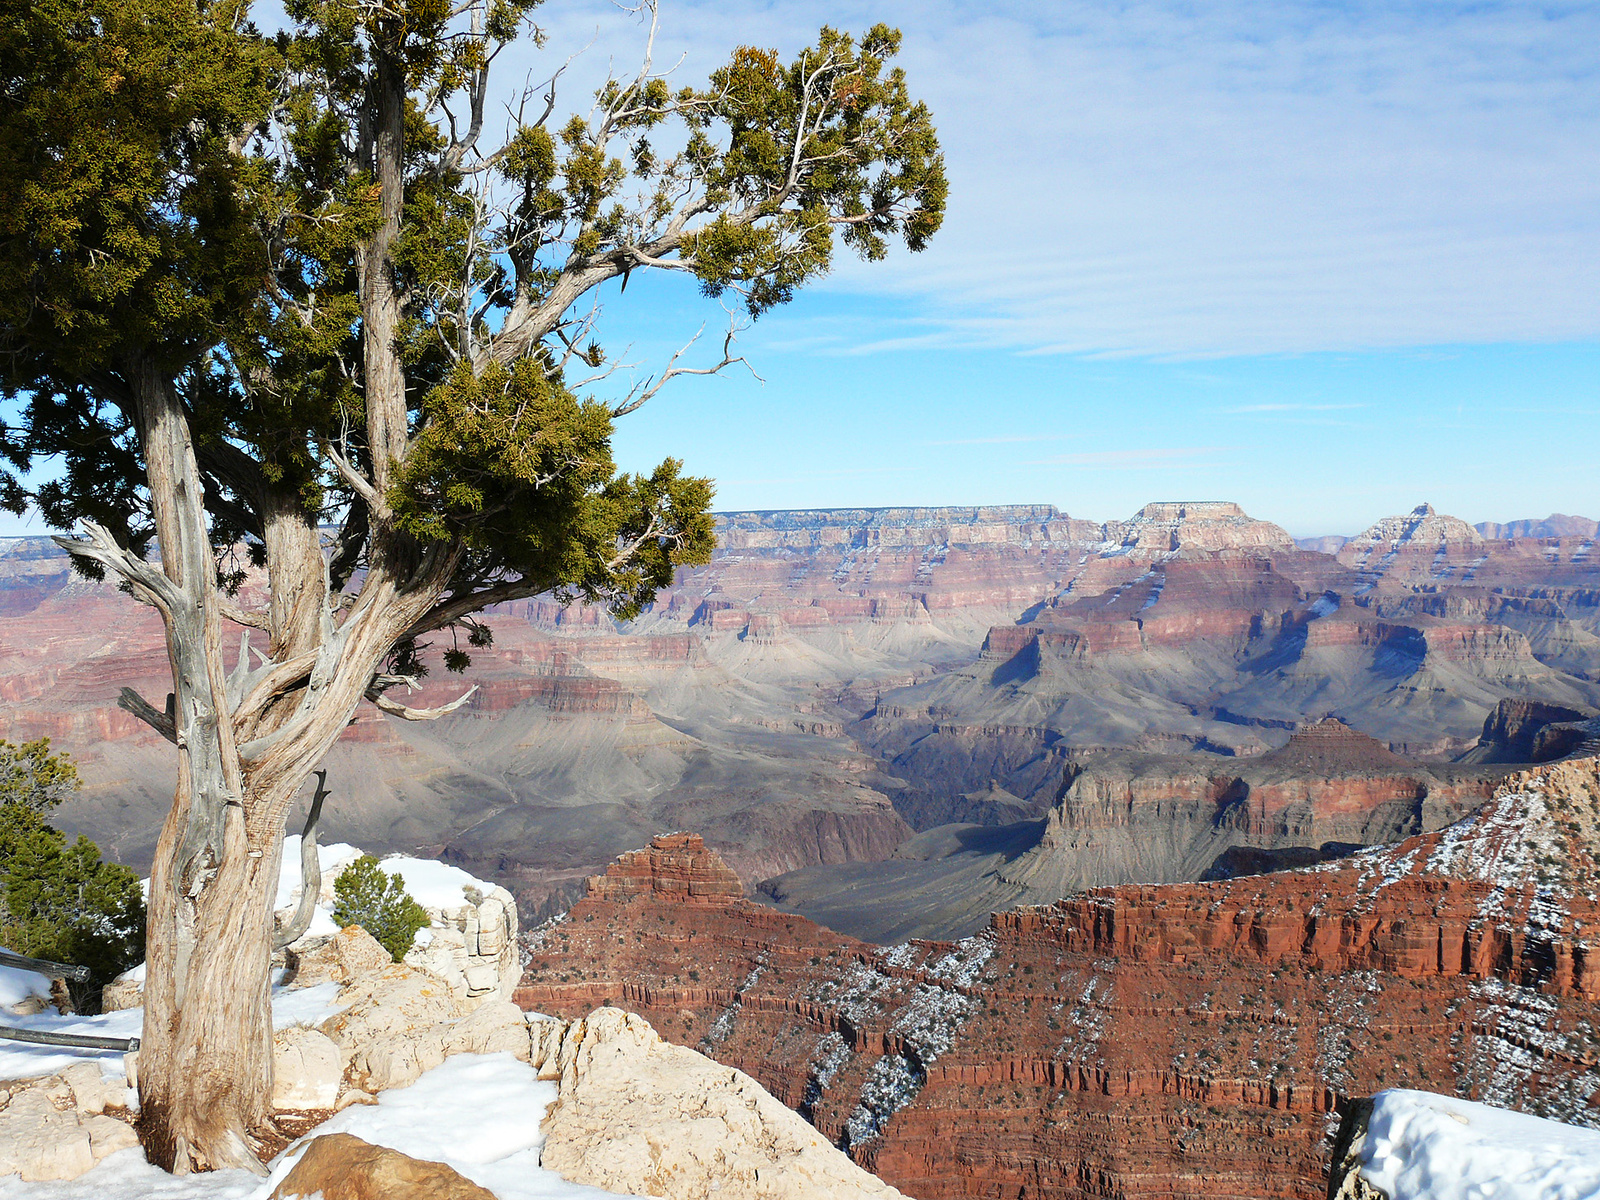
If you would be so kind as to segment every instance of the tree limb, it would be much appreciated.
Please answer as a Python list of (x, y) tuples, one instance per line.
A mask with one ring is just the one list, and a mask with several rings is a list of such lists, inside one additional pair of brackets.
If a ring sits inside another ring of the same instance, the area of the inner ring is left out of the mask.
[(302, 875), (301, 896), (290, 922), (279, 931), (274, 941), (274, 951), (282, 949), (300, 938), (310, 926), (321, 887), (321, 871), (316, 839), (316, 832), (323, 804), (329, 794), (326, 788), (327, 770), (321, 769), (315, 772), (317, 783), (301, 839), (301, 871)]
[(170, 712), (165, 713), (157, 709), (130, 687), (123, 687), (120, 692), (117, 707), (131, 714), (148, 725), (174, 745), (178, 744), (178, 739), (174, 717)]
[(438, 719), (459, 709), (478, 691), (478, 685), (472, 685), (462, 696), (445, 705), (429, 709), (415, 709), (391, 699), (380, 692), (369, 690), (365, 697), (372, 702), (382, 711), (409, 721), (429, 721)]
[(737, 324), (730, 324), (724, 340), (722, 360), (711, 368), (683, 368), (674, 365), (682, 354), (698, 340), (699, 332), (681, 349), (674, 354), (662, 374), (652, 382), (647, 380), (642, 390), (613, 407), (611, 411), (613, 417), (625, 416), (637, 410), (659, 393), (668, 381), (677, 376), (686, 375), (716, 375), (733, 364), (743, 364), (758, 382), (764, 382), (743, 356), (733, 356), (731, 352), (738, 330)]
[(269, 614), (259, 611), (247, 610), (225, 599), (218, 598), (218, 610), (224, 618), (236, 624), (265, 631), (270, 633), (271, 629)]
[(109, 530), (98, 523), (85, 521), (83, 536), (53, 535), (52, 540), (68, 553), (96, 562), (110, 569), (130, 584), (137, 598), (156, 607), (169, 616), (187, 605), (187, 599), (177, 585), (162, 572), (118, 544)]

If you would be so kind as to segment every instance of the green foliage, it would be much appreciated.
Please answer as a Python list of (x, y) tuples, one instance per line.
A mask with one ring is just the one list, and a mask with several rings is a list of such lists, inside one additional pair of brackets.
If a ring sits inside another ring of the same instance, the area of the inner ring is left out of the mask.
[(385, 873), (376, 857), (364, 854), (344, 869), (334, 881), (336, 900), (332, 915), (334, 922), (342, 928), (357, 924), (372, 935), (399, 963), (410, 949), (418, 932), (429, 925), (428, 913), (406, 892), (401, 876)]
[[(390, 500), (400, 527), (424, 541), (460, 538), (486, 572), (492, 563), (547, 582), (550, 590), (587, 599), (607, 598), (618, 615), (633, 616), (671, 577), (676, 563), (706, 560), (713, 545), (709, 481), (681, 476), (679, 463), (669, 459), (650, 476), (617, 475), (611, 456), (612, 415), (605, 404), (578, 399), (536, 359), (524, 359), (507, 368), (492, 365), (480, 376), (460, 366), (425, 399), (425, 424), (396, 479)], [(619, 549), (638, 545), (624, 564), (615, 564)]]
[(41, 738), (19, 745), (0, 739), (0, 804), (16, 803), (40, 812), (49, 811), (78, 790), (79, 782), (76, 766), (66, 754), (51, 754), (49, 738)]
[[(268, 519), (289, 510), (313, 526), (340, 530), (334, 585), (356, 577), (383, 538), (391, 559), (443, 549), (459, 567), (446, 592), (452, 627), (473, 609), (467, 598), (549, 590), (635, 615), (678, 568), (709, 560), (711, 485), (669, 458), (645, 475), (619, 474), (611, 457), (611, 418), (633, 405), (595, 394), (616, 369), (581, 310), (597, 286), (635, 269), (680, 269), (756, 318), (829, 270), (837, 243), (872, 261), (896, 239), (920, 251), (942, 222), (948, 185), (931, 116), (894, 64), (900, 34), (878, 24), (859, 39), (827, 27), (798, 55), (740, 46), (702, 87), (671, 88), (659, 75), (613, 80), (568, 120), (528, 113), (501, 146), (478, 146), (473, 111), (498, 52), (516, 38), (544, 39), (528, 20), (537, 0), (485, 0), (473, 11), (436, 0), (289, 0), (290, 30), (266, 37), (249, 24), (243, 0), (40, 0), (0, 23), (0, 373), (0, 388), (23, 403), (22, 424), (0, 430), (0, 505), (36, 504), (54, 527), (94, 519), (142, 554), (153, 534), (130, 364), (156, 364), (182, 398), (202, 473), (220, 578), (237, 583), (240, 542), (261, 562)], [(392, 294), (409, 444), (380, 499), (361, 491), (333, 454), (370, 476), (378, 474), (367, 427), (369, 298), (375, 272)], [(380, 102), (402, 113), (396, 157), (385, 167), (371, 138)], [(49, 455), (60, 467), (37, 486), (28, 482), (35, 459)], [(574, 384), (574, 362), (595, 374)]]
[(43, 814), (77, 789), (77, 769), (65, 755), (50, 753), (48, 738), (18, 746), (0, 741), (0, 942), (20, 954), (90, 967), (91, 981), (77, 990), (80, 1004), (97, 996), (99, 987), (143, 958), (146, 908), (136, 874), (119, 864), (103, 862), (97, 845), (83, 835), (70, 842), (62, 832), (46, 823)]
[[(260, 292), (263, 250), (236, 200), (237, 163), (229, 139), (267, 111), (270, 46), (241, 28), (243, 9), (233, 0), (37, 0), (0, 18), (0, 211), (7, 215), (0, 237), (0, 340), (7, 354), (6, 391), (27, 395), (22, 429), (0, 428), (0, 453), (22, 472), (38, 457), (60, 456), (61, 469), (31, 495), (52, 524), (66, 528), (82, 518), (99, 520), (141, 550), (151, 537), (138, 497), (142, 482), (133, 423), (105, 386), (120, 357), (137, 346), (183, 368), (214, 344), (218, 324)], [(15, 510), (31, 498), (16, 478), (8, 475), (3, 502)]]

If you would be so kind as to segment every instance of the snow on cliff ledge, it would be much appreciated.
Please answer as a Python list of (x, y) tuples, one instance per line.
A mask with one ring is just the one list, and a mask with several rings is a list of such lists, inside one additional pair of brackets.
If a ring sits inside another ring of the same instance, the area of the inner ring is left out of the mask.
[(1431, 1093), (1396, 1089), (1377, 1094), (1360, 1155), (1360, 1177), (1395, 1200), (1600, 1200), (1600, 1132)]
[[(440, 861), (393, 855), (380, 861), (383, 871), (402, 878), (407, 892), (429, 913), (430, 927), (420, 933), (405, 962), (440, 976), (471, 1003), (493, 998), (509, 1000), (521, 972), (516, 945), (518, 925), (515, 901), (505, 888), (476, 878), (465, 871)], [(317, 848), (322, 878), (313, 921), (302, 940), (329, 936), (338, 931), (331, 916), (334, 900), (333, 882), (344, 867), (362, 855), (361, 849), (341, 842)], [(284, 839), (283, 858), (275, 907), (286, 922), (302, 891), (301, 838), (292, 835)]]

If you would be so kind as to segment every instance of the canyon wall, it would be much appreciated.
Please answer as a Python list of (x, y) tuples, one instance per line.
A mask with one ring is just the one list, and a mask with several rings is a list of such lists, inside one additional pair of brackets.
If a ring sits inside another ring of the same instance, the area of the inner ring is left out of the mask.
[(1594, 1127), (1600, 1119), (1600, 947), (1592, 938), (1600, 907), (1600, 762), (1582, 758), (1509, 777), (1490, 801), (1456, 824), (1313, 869), (1199, 884), (1096, 889), (1046, 906), (997, 913), (984, 931), (963, 940), (874, 947), (726, 894), (692, 905), (682, 901), (686, 876), (719, 874), (696, 838), (681, 837), (646, 889), (635, 865), (591, 882), (588, 895), (562, 919), (535, 930), (518, 1002), (565, 1015), (607, 1000), (641, 1011), (665, 1034), (750, 1073), (895, 1187), (926, 1200), (950, 1197), (1321, 1197), (1335, 1116), (1347, 1099), (1395, 1085), (1440, 1091)]
[[(667, 829), (697, 827), (751, 880), (815, 867), (884, 860), (914, 832), (960, 821), (996, 826), (1044, 819), (1092, 757), (1121, 754), (1194, 757), (1171, 771), (1207, 777), (1282, 747), (1295, 725), (1332, 714), (1409, 758), (1449, 759), (1475, 747), (1485, 719), (1506, 698), (1559, 706), (1586, 718), (1600, 706), (1600, 566), (1577, 539), (1433, 538), (1437, 514), (1385, 524), (1361, 543), (1375, 552), (1349, 562), (1296, 546), (1282, 529), (1222, 501), (1151, 503), (1126, 520), (1092, 523), (1043, 505), (723, 514), (713, 563), (681, 574), (650, 611), (622, 629), (600, 612), (533, 598), (485, 617), (496, 638), (462, 679), (438, 668), (442, 642), (425, 653), (436, 668), (409, 701), (435, 705), (478, 685), (466, 709), (421, 727), (362, 711), (330, 757), (329, 834), (378, 849), (442, 855), (513, 887), (532, 915), (562, 907), (610, 857)], [(114, 589), (70, 579), (64, 557), (42, 538), (0, 544), (0, 738), (50, 737), (80, 760), (87, 787), (59, 816), (133, 865), (146, 863), (173, 787), (171, 750), (115, 703), (125, 685), (160, 703), (169, 687), (160, 629), (150, 614)], [(1336, 841), (1376, 834), (1328, 829)]]

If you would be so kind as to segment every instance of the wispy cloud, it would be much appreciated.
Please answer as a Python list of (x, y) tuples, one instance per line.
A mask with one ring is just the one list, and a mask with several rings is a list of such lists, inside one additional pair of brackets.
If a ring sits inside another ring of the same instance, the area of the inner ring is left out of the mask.
[[(900, 26), (910, 87), (934, 110), (952, 181), (949, 215), (927, 252), (863, 266), (841, 250), (826, 288), (895, 298), (910, 328), (859, 328), (810, 352), (878, 354), (999, 345), (1026, 353), (1191, 358), (1499, 342), (1575, 341), (1600, 337), (1600, 290), (1591, 285), (1600, 250), (1600, 8), (1590, 0), (1430, 0), (1426, 3), (1223, 0), (1198, 6), (1186, 0), (829, 0), (828, 23), (858, 30), (880, 19)], [(678, 0), (664, 9), (656, 63), (677, 62), (673, 83), (701, 81), (739, 43), (774, 46), (788, 54), (813, 40), (823, 14), (811, 0)], [(593, 44), (564, 77), (564, 106), (584, 107), (608, 61), (631, 73), (645, 32), (636, 17), (582, 0), (550, 0), (538, 11), (552, 50), (516, 49), (496, 63), (508, 92), (560, 65), (554, 49)]]
[(1012, 444), (1049, 442), (1067, 440), (1067, 435), (1051, 434), (1028, 434), (1024, 435), (997, 436), (923, 441), (919, 445), (929, 447)]
[(1202, 447), (1128, 449), (1077, 453), (1030, 461), (1022, 465), (1075, 466), (1128, 470), (1206, 465), (1217, 455), (1233, 448), (1208, 446)]
[(1297, 413), (1316, 413), (1355, 410), (1369, 407), (1363, 403), (1339, 403), (1317, 404), (1290, 402), (1282, 403), (1264, 403), (1232, 407), (1221, 410), (1224, 414), (1233, 415)]
[[(1600, 42), (1600, 7), (1587, 0), (1454, 0), (1398, 5), (1381, 0), (1188, 3), (1184, 0), (1063, 0), (1046, 6), (1017, 0), (833, 0), (827, 20), (849, 28), (884, 19), (903, 28), (910, 85), (935, 111), (953, 179), (949, 218), (928, 252), (862, 268), (841, 254), (830, 287), (900, 296), (922, 330), (857, 330), (832, 352), (883, 353), (978, 343), (1049, 353), (1197, 357), (1484, 342), (1579, 340), (1600, 336), (1600, 290), (1592, 286), (1592, 264), (1600, 258), (1600, 78), (1591, 48)], [(698, 78), (739, 41), (794, 49), (815, 35), (817, 8), (800, 0), (745, 5), (703, 0), (671, 6), (658, 62), (686, 52), (681, 78)], [(553, 0), (541, 20), (586, 37), (597, 21), (591, 5)], [(635, 24), (612, 17), (595, 52), (625, 54), (640, 35)]]

